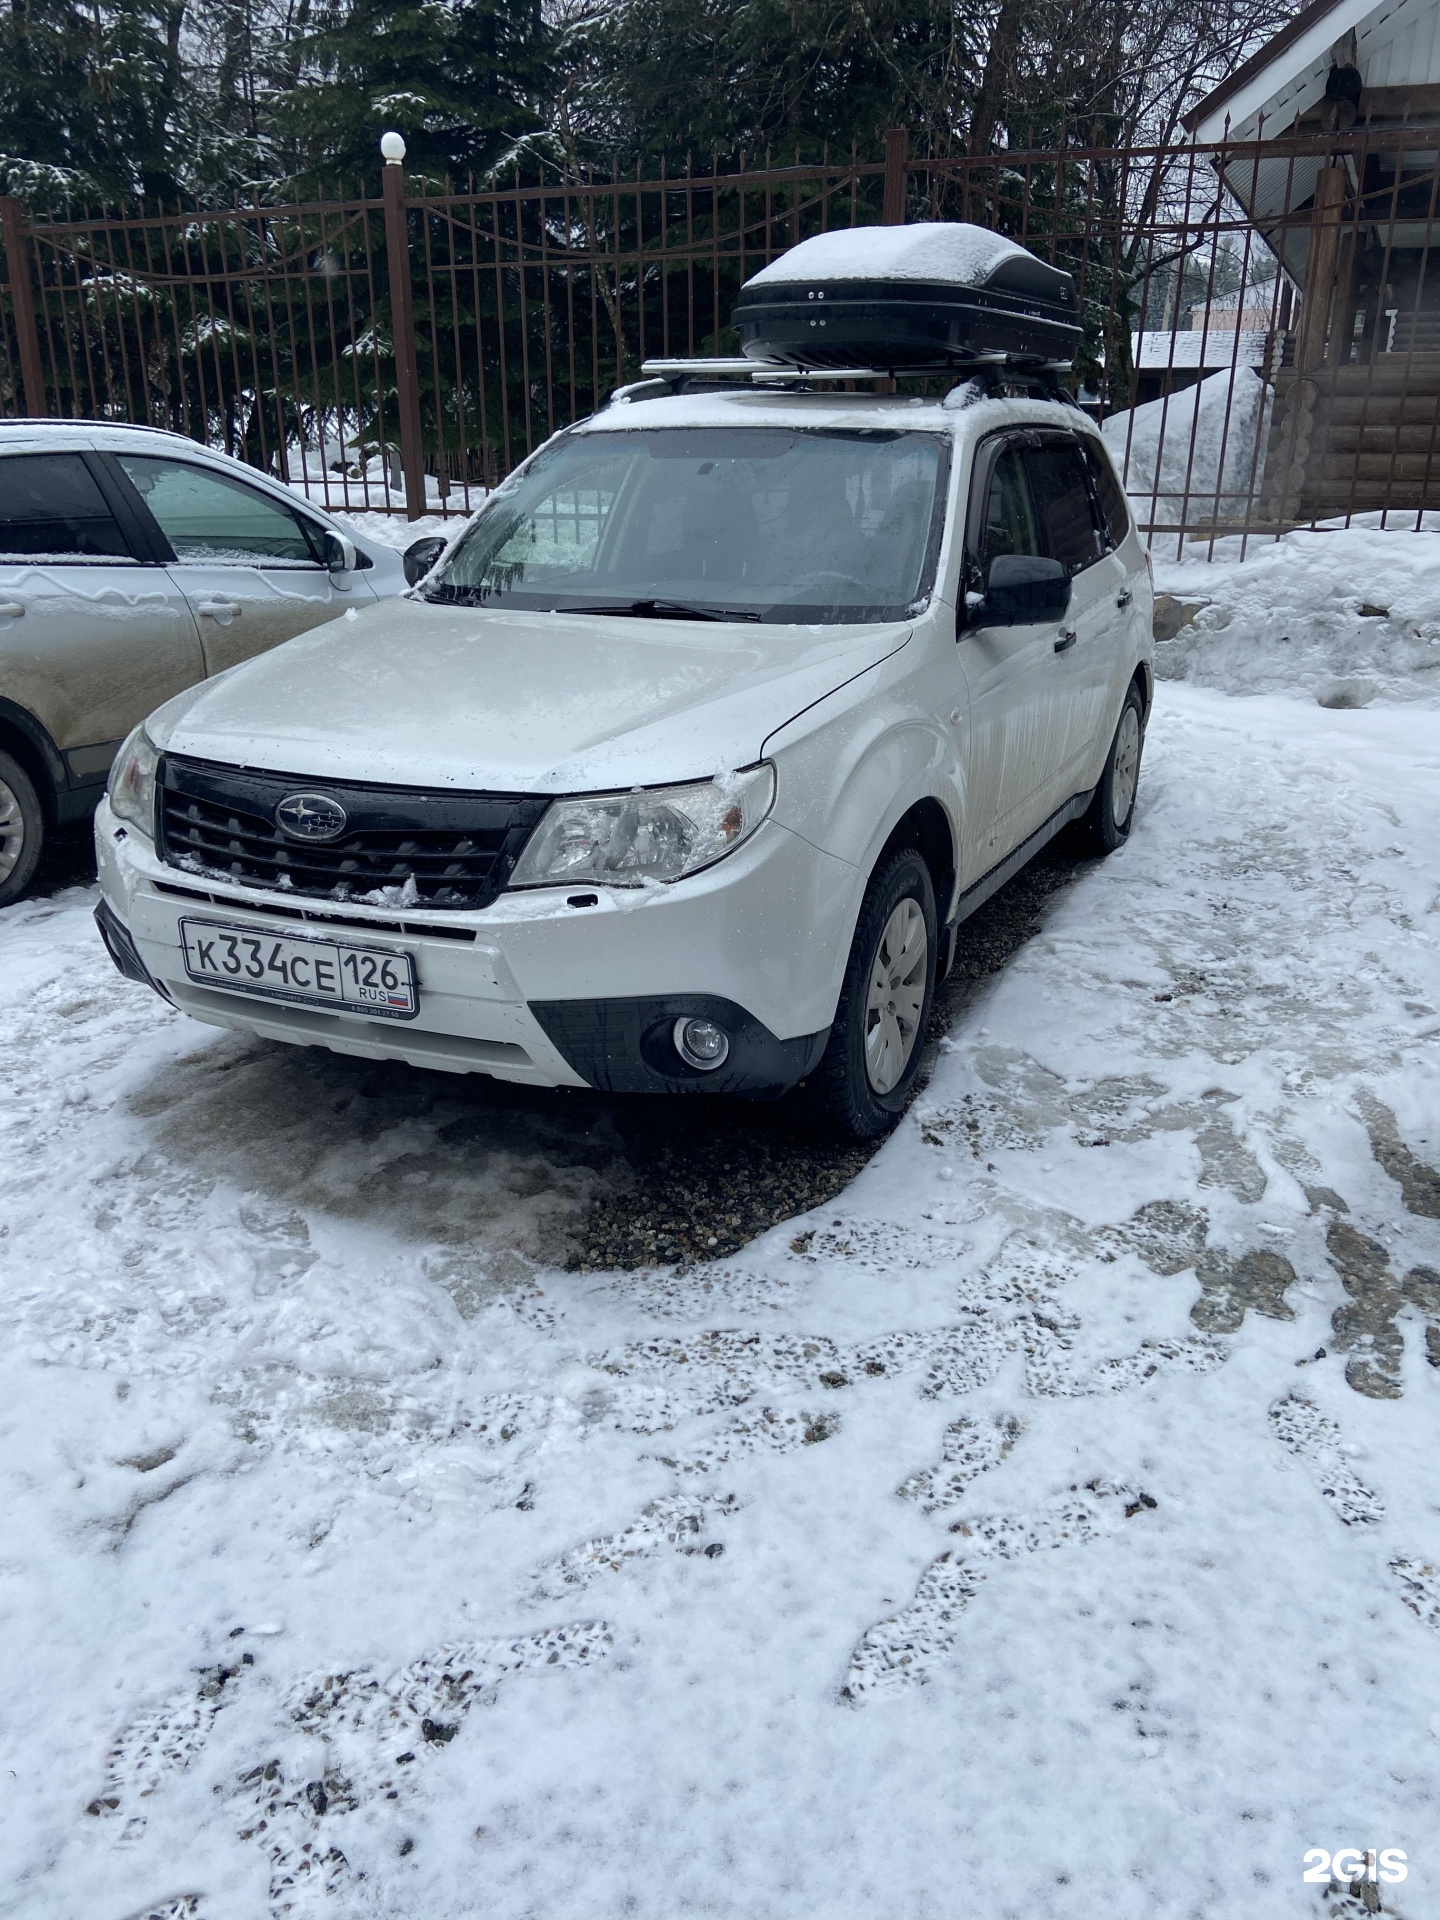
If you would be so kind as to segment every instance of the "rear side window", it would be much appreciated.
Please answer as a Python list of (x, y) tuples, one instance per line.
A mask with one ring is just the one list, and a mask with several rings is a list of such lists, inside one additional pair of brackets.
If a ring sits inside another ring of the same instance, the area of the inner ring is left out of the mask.
[(45, 559), (64, 561), (132, 558), (130, 550), (96, 483), (79, 454), (20, 454), (0, 458), (0, 560)]
[(1110, 547), (1118, 547), (1130, 532), (1130, 520), (1127, 501), (1108, 459), (1088, 441), (1084, 446), (1084, 454)]
[(1061, 562), (1072, 575), (1097, 562), (1104, 550), (1094, 516), (1090, 489), (1080, 447), (1072, 442), (1044, 444), (1026, 450), (1025, 461), (1039, 525), (1042, 554)]
[(319, 565), (323, 557), (313, 549), (300, 517), (281, 502), (225, 475), (183, 461), (120, 453), (118, 461), (143, 498), (179, 560), (254, 565)]

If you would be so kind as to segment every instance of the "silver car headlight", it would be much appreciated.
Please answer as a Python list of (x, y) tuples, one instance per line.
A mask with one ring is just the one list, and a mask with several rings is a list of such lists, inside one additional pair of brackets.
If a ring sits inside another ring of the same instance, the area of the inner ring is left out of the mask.
[(705, 782), (559, 800), (552, 804), (523, 852), (508, 884), (517, 887), (582, 883), (635, 887), (650, 882), (673, 881), (714, 863), (741, 845), (765, 819), (775, 800), (774, 768), (767, 764)]
[(155, 835), (155, 781), (159, 754), (141, 725), (135, 729), (125, 741), (112, 766), (107, 788), (110, 807), (117, 817), (130, 823), (152, 840)]

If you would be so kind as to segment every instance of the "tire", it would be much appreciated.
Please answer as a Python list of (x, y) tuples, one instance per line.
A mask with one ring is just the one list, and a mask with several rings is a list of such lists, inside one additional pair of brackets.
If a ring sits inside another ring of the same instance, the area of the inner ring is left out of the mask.
[(0, 908), (21, 897), (32, 879), (40, 858), (45, 832), (44, 814), (34, 785), (28, 774), (10, 754), (0, 750)]
[(1144, 738), (1144, 709), (1139, 691), (1133, 683), (1127, 691), (1105, 766), (1090, 806), (1079, 824), (1079, 838), (1088, 852), (1103, 856), (1114, 852), (1128, 839), (1134, 817)]
[(872, 1140), (893, 1127), (903, 1113), (920, 1067), (925, 1033), (934, 995), (938, 949), (935, 898), (929, 870), (918, 852), (903, 847), (884, 859), (871, 878), (861, 908), (829, 1043), (805, 1090), (814, 1117), (828, 1135), (854, 1141)]

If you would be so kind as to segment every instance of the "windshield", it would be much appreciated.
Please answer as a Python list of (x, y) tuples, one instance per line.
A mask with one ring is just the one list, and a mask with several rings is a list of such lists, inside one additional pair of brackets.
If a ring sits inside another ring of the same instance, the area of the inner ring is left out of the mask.
[(949, 439), (924, 432), (807, 430), (756, 426), (609, 431), (571, 434), (541, 454), (498, 492), (424, 591), (426, 599), (471, 605), (796, 623), (897, 619), (915, 611), (931, 590), (938, 550)]

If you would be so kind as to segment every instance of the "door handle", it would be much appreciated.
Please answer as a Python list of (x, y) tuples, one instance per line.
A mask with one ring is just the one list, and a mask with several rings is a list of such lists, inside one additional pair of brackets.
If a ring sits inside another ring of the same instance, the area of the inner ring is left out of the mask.
[(17, 601), (5, 601), (0, 603), (0, 618), (15, 618), (23, 616), (26, 611), (25, 606)]
[(1117, 608), (1122, 610), (1127, 607), (1132, 603), (1132, 594), (1127, 590), (1117, 596), (1116, 603)]
[(238, 601), (213, 599), (196, 602), (197, 610), (201, 615), (223, 620), (241, 616), (243, 609)]
[(1074, 646), (1078, 638), (1078, 632), (1073, 629), (1062, 629), (1060, 634), (1054, 643), (1054, 650), (1056, 654), (1064, 653)]

